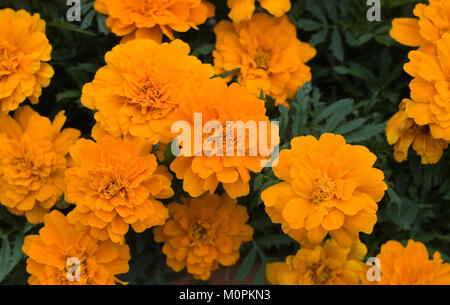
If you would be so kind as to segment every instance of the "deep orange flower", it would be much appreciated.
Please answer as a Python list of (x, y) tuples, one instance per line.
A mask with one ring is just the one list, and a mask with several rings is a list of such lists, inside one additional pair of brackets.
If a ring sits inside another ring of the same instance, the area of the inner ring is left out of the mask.
[(367, 268), (362, 261), (367, 252), (367, 247), (358, 240), (348, 248), (340, 248), (334, 239), (328, 239), (323, 244), (307, 247), (303, 247), (298, 251), (296, 255), (291, 255), (287, 257), (285, 262), (280, 262), (270, 263), (266, 265), (266, 277), (269, 283), (276, 285), (358, 285), (362, 283), (362, 276), (366, 276), (364, 272)]
[(408, 99), (404, 99), (399, 106), (399, 110), (388, 122), (386, 128), (386, 132), (388, 143), (394, 146), (394, 157), (397, 162), (402, 162), (406, 160), (408, 155), (408, 151), (411, 145), (416, 152), (420, 155), (422, 164), (433, 164), (438, 162), (442, 155), (444, 150), (448, 147), (448, 143), (441, 139), (434, 139), (430, 133), (429, 125), (420, 126), (415, 123), (414, 120), (407, 115), (407, 110), (414, 102)]
[(297, 39), (296, 27), (288, 21), (288, 17), (275, 18), (263, 13), (256, 13), (250, 21), (234, 24), (228, 21), (221, 21), (214, 30), (217, 36), (216, 49), (213, 53), (215, 66), (219, 74), (239, 68), (239, 71), (229, 76), (229, 79), (238, 74), (238, 82), (259, 98), (261, 92), (276, 99), (276, 103), (288, 105), (287, 100), (294, 97), (298, 89), (311, 79), (310, 68), (304, 64), (316, 55), (316, 51), (312, 46)]
[(266, 206), (267, 212), (273, 222), (282, 224), (283, 231), (302, 243), (306, 242), (317, 244), (321, 242), (328, 233), (336, 240), (341, 247), (349, 247), (354, 241), (359, 239), (359, 232), (370, 234), (377, 219), (376, 212), (378, 208), (377, 202), (381, 200), (387, 187), (383, 181), (384, 175), (382, 171), (372, 167), (376, 160), (376, 156), (363, 146), (346, 144), (345, 140), (341, 135), (323, 134), (318, 140), (312, 136), (294, 138), (291, 142), (291, 149), (281, 150), (279, 164), (273, 168), (275, 175), (284, 181), (268, 188), (260, 195)]
[[(235, 22), (238, 23), (245, 20), (250, 20), (255, 10), (255, 0), (228, 0), (227, 3), (231, 10), (228, 16)], [(291, 4), (290, 0), (259, 0), (259, 2), (263, 8), (276, 17), (280, 17), (291, 9)]]
[(37, 103), (42, 91), (42, 87), (47, 87), (54, 72), (51, 66), (46, 62), (50, 60), (52, 47), (49, 43), (45, 33), (45, 21), (41, 19), (39, 14), (31, 15), (23, 10), (17, 11), (7, 8), (0, 10), (0, 112), (5, 112), (12, 111), (18, 108), (18, 105), (28, 98), (33, 104)]
[[(109, 241), (100, 241), (88, 234), (87, 230), (81, 230), (70, 224), (61, 212), (54, 210), (52, 212), (44, 216), (44, 227), (39, 231), (39, 235), (29, 235), (25, 237), (23, 248), (24, 253), (28, 256), (27, 263), (27, 272), (31, 274), (28, 280), (29, 285), (112, 285), (119, 281), (114, 275), (125, 273), (129, 270), (128, 262), (130, 258), (128, 245), (119, 245)], [(78, 268), (73, 266), (77, 263), (81, 264)], [(77, 277), (77, 268), (79, 272), (79, 277)]]
[[(247, 195), (250, 190), (249, 185), (250, 175), (249, 171), (260, 172), (264, 166), (264, 162), (268, 159), (259, 148), (262, 140), (267, 140), (267, 149), (272, 150), (278, 143), (278, 134), (272, 135), (271, 123), (265, 113), (264, 101), (260, 100), (248, 93), (246, 89), (235, 83), (228, 87), (225, 81), (221, 78), (215, 78), (205, 83), (203, 87), (192, 91), (185, 114), (183, 121), (187, 123), (194, 136), (195, 128), (195, 114), (201, 115), (203, 124), (200, 128), (204, 130), (207, 122), (217, 122), (221, 130), (215, 129), (203, 133), (202, 141), (203, 151), (195, 152), (195, 139), (190, 143), (191, 149), (186, 151), (171, 163), (170, 168), (176, 175), (178, 179), (183, 179), (183, 189), (189, 193), (192, 197), (196, 197), (208, 191), (213, 194), (220, 182), (231, 199)], [(227, 129), (227, 122), (240, 122), (244, 125), (254, 123), (257, 129), (252, 139), (250, 139), (252, 133), (242, 128)], [(241, 144), (245, 143), (242, 155), (238, 156)], [(261, 127), (260, 122), (266, 123), (267, 129)], [(210, 143), (211, 147), (207, 146), (211, 139), (215, 139), (215, 143)], [(239, 131), (243, 131), (246, 135), (238, 135)], [(228, 137), (234, 134), (234, 142)], [(251, 154), (254, 148), (256, 153)]]
[(210, 2), (199, 0), (130, 0), (126, 1), (120, 0), (95, 0), (94, 7), (97, 11), (107, 16), (106, 25), (110, 28), (112, 32), (119, 36), (125, 36), (126, 40), (137, 38), (150, 38), (161, 43), (163, 33), (171, 39), (174, 39), (173, 31), (180, 32), (185, 32), (192, 28), (197, 29), (197, 25), (204, 23), (208, 18), (213, 16), (215, 8)]
[(65, 122), (66, 118), (63, 112), (58, 113), (52, 123), (48, 118), (40, 116), (28, 106), (24, 106), (16, 110), (13, 118), (6, 114), (0, 114), (0, 202), (12, 213), (19, 215), (25, 215), (28, 221), (34, 224), (42, 222), (44, 214), (60, 199), (64, 188), (64, 174), (69, 158), (68, 152), (70, 146), (74, 144), (80, 134), (78, 130), (70, 128), (61, 129)]
[(141, 232), (152, 226), (163, 224), (169, 215), (166, 208), (158, 199), (172, 198), (173, 192), (170, 186), (172, 177), (164, 166), (158, 166), (155, 155), (150, 154), (151, 146), (144, 142), (136, 140), (132, 141), (126, 141), (106, 135), (98, 139), (96, 143), (90, 140), (81, 139), (70, 149), (70, 153), (76, 163), (65, 171), (65, 179), (67, 186), (65, 193), (65, 200), (76, 205), (75, 209), (68, 214), (68, 220), (73, 224), (77, 223), (89, 227), (91, 235), (101, 240), (110, 239), (114, 242), (123, 243), (130, 224), (136, 232)]
[(215, 194), (211, 195), (207, 194), (197, 198), (190, 199), (184, 198), (183, 204), (172, 203), (168, 206), (170, 217), (165, 225), (154, 229), (154, 235), (155, 241), (164, 243), (162, 250), (166, 257), (166, 262), (168, 266), (177, 272), (187, 267), (187, 271), (193, 275), (195, 279), (207, 280), (210, 276), (211, 271), (216, 270), (220, 264), (226, 266), (234, 265), (239, 259), (239, 249), (242, 242), (251, 241), (254, 229), (246, 223), (249, 217), (245, 207), (237, 204), (236, 200), (230, 198), (225, 194), (221, 196)]
[(85, 106), (96, 111), (95, 118), (102, 128), (115, 137), (130, 135), (145, 138), (154, 144), (161, 141), (167, 143), (172, 140), (171, 125), (176, 120), (186, 99), (186, 94), (194, 87), (199, 85), (214, 75), (214, 70), (210, 65), (201, 63), (195, 56), (189, 56), (190, 49), (188, 45), (180, 40), (175, 40), (170, 43), (159, 44), (147, 39), (139, 39), (114, 47), (105, 57), (107, 65), (99, 69), (93, 82), (84, 85), (81, 101)]
[(425, 245), (420, 242), (409, 240), (407, 246), (403, 247), (398, 241), (389, 241), (381, 246), (381, 252), (377, 257), (380, 261), (380, 268), (381, 274), (380, 281), (376, 282), (381, 285), (450, 285), (450, 264), (442, 262), (440, 253), (436, 251), (433, 256), (432, 260), (429, 259), (429, 255)]

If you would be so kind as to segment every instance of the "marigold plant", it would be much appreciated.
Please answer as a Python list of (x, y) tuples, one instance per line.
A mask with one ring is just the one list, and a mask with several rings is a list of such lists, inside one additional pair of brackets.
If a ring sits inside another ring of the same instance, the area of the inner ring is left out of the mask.
[(23, 10), (15, 11), (8, 8), (0, 10), (0, 112), (5, 112), (12, 111), (18, 108), (18, 105), (28, 98), (32, 104), (36, 104), (42, 92), (42, 88), (48, 86), (54, 73), (53, 68), (47, 63), (51, 58), (52, 47), (49, 42), (45, 33), (46, 22), (41, 19), (39, 14), (30, 15), (29, 13)]
[[(194, 151), (195, 147), (195, 139), (190, 143), (181, 143), (184, 151), (170, 165), (170, 169), (176, 173), (177, 178), (183, 180), (183, 189), (193, 197), (197, 197), (206, 192), (214, 193), (220, 182), (226, 192), (232, 199), (249, 194), (250, 170), (254, 172), (260, 172), (269, 157), (264, 155), (260, 149), (263, 139), (266, 143), (268, 151), (273, 151), (274, 146), (278, 144), (278, 134), (272, 134), (272, 126), (267, 116), (263, 101), (249, 94), (247, 90), (235, 83), (228, 87), (225, 81), (218, 77), (207, 82), (197, 90), (193, 90), (184, 117), (183, 121), (187, 123), (191, 130), (195, 131), (195, 114), (202, 115), (202, 122), (217, 122), (220, 126), (220, 133), (217, 128), (203, 134), (201, 140), (203, 149), (199, 152)], [(243, 130), (238, 127), (232, 130), (227, 128), (227, 122), (249, 124), (254, 123), (259, 130), (251, 137), (253, 133), (244, 131), (246, 136), (242, 137), (237, 133)], [(261, 122), (266, 124), (267, 129), (258, 127), (262, 125)], [(245, 144), (241, 155), (240, 143)], [(252, 149), (256, 148), (255, 154), (251, 155)], [(208, 143), (212, 138), (216, 140), (212, 143)], [(235, 136), (232, 143), (231, 135)], [(191, 146), (191, 150), (185, 148)]]
[(206, 194), (200, 197), (191, 199), (183, 198), (183, 204), (172, 203), (168, 206), (170, 217), (164, 226), (156, 227), (154, 231), (155, 241), (164, 243), (162, 250), (166, 257), (166, 264), (175, 271), (180, 271), (185, 268), (197, 279), (208, 280), (211, 272), (217, 269), (219, 265), (230, 266), (235, 264), (238, 260), (240, 255), (239, 250), (241, 243), (252, 240), (253, 228), (245, 223), (249, 218), (245, 206), (237, 205), (237, 201), (224, 194), (220, 196), (216, 194), (211, 195)]
[[(250, 20), (255, 10), (255, 0), (227, 0), (227, 5), (231, 8), (230, 12), (228, 16), (235, 22), (238, 23), (244, 20)], [(270, 13), (276, 17), (280, 17), (291, 9), (291, 4), (290, 0), (259, 0), (260, 5)]]
[(412, 118), (408, 116), (407, 109), (414, 103), (409, 99), (404, 99), (399, 106), (399, 110), (388, 122), (386, 128), (386, 132), (388, 143), (394, 146), (394, 157), (397, 162), (402, 162), (406, 160), (408, 155), (408, 151), (411, 145), (414, 150), (420, 155), (422, 164), (433, 164), (439, 161), (444, 151), (448, 146), (447, 142), (441, 139), (434, 139), (430, 133), (430, 129), (428, 125), (420, 126), (416, 124)]
[(149, 38), (161, 43), (163, 34), (172, 39), (174, 39), (173, 31), (180, 32), (185, 32), (192, 28), (197, 29), (197, 25), (203, 24), (208, 18), (214, 16), (214, 7), (210, 2), (199, 0), (145, 0), (141, 1), (135, 0), (128, 1), (118, 0), (95, 0), (94, 6), (97, 11), (107, 16), (106, 24), (115, 35), (124, 36), (126, 40), (137, 38)]
[[(61, 212), (54, 210), (52, 212), (44, 216), (44, 227), (40, 229), (38, 235), (29, 235), (25, 237), (23, 248), (24, 253), (28, 256), (26, 271), (31, 274), (28, 280), (29, 285), (113, 285), (119, 281), (114, 275), (128, 272), (129, 268), (130, 253), (128, 245), (121, 245), (108, 241), (101, 241), (93, 237), (85, 230), (81, 230), (70, 224)], [(79, 267), (71, 268), (79, 262)]]
[(171, 181), (172, 177), (164, 166), (158, 166), (155, 155), (150, 154), (149, 145), (141, 141), (126, 141), (106, 135), (95, 141), (81, 139), (69, 150), (75, 164), (65, 171), (65, 179), (67, 186), (65, 193), (65, 200), (76, 205), (73, 211), (68, 214), (68, 220), (72, 223), (90, 227), (90, 234), (101, 241), (110, 239), (114, 242), (124, 243), (124, 235), (128, 232), (130, 224), (136, 232), (141, 232), (152, 226), (163, 224), (168, 216), (167, 208), (158, 200), (172, 197)]
[(115, 137), (129, 135), (145, 138), (155, 144), (161, 141), (167, 143), (172, 140), (171, 125), (178, 117), (184, 106), (187, 92), (207, 80), (214, 75), (214, 70), (210, 65), (201, 63), (195, 56), (189, 56), (190, 49), (187, 44), (179, 40), (175, 40), (170, 43), (158, 44), (151, 40), (145, 39), (139, 39), (115, 47), (105, 55), (106, 65), (98, 70), (94, 80), (84, 86), (81, 100), (82, 104), (91, 109), (96, 110), (95, 118), (102, 128)]
[(378, 256), (381, 274), (380, 280), (375, 283), (382, 285), (450, 285), (450, 264), (444, 263), (439, 252), (435, 252), (432, 259), (430, 261), (428, 252), (424, 244), (420, 242), (409, 240), (406, 247), (396, 241), (391, 240), (381, 246), (381, 250)]
[(283, 231), (301, 243), (306, 242), (316, 244), (320, 243), (328, 233), (332, 236), (341, 247), (350, 247), (353, 242), (359, 239), (359, 232), (370, 234), (377, 219), (377, 202), (381, 200), (387, 187), (383, 181), (384, 175), (382, 171), (373, 167), (377, 157), (364, 146), (346, 144), (345, 140), (341, 135), (327, 134), (322, 135), (319, 140), (312, 136), (305, 136), (294, 138), (291, 142), (291, 149), (281, 150), (279, 158), (279, 164), (273, 168), (275, 175), (284, 181), (264, 190), (261, 197), (264, 202), (268, 214), (273, 222), (282, 224)]
[(64, 112), (58, 112), (52, 123), (48, 118), (41, 116), (29, 106), (23, 106), (16, 110), (13, 117), (6, 114), (0, 114), (0, 202), (13, 214), (26, 216), (28, 222), (35, 224), (42, 222), (44, 214), (59, 201), (64, 189), (64, 173), (69, 161), (69, 147), (75, 143), (80, 134), (78, 130), (70, 128), (62, 129), (66, 119)]
[(237, 74), (239, 83), (244, 86), (253, 94), (259, 97), (261, 92), (274, 98), (277, 104), (288, 105), (287, 100), (294, 97), (298, 89), (311, 79), (310, 69), (305, 63), (315, 56), (316, 51), (311, 45), (298, 40), (295, 26), (291, 24), (287, 17), (275, 18), (263, 13), (256, 13), (250, 21), (235, 24), (225, 20), (220, 22), (214, 29), (217, 37), (216, 48), (213, 54), (215, 67), (219, 73), (231, 71), (238, 69), (240, 70), (229, 75), (228, 80)]
[(358, 240), (348, 248), (340, 248), (336, 241), (329, 239), (319, 245), (302, 247), (295, 255), (291, 255), (287, 257), (285, 262), (280, 262), (270, 263), (266, 265), (266, 277), (269, 283), (276, 285), (357, 285), (362, 283), (362, 276), (366, 276), (364, 272), (367, 268), (362, 261), (367, 252), (367, 247)]

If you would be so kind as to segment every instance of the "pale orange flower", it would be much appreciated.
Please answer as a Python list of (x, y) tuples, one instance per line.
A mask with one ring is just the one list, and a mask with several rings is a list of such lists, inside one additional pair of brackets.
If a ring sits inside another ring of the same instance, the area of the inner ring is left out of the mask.
[(64, 173), (69, 161), (69, 147), (74, 144), (80, 135), (78, 130), (70, 128), (61, 129), (66, 119), (63, 111), (57, 114), (52, 123), (48, 118), (41, 116), (29, 106), (23, 106), (16, 110), (13, 118), (6, 114), (0, 114), (0, 202), (12, 213), (19, 215), (25, 215), (28, 221), (34, 224), (42, 222), (44, 214), (59, 201), (64, 189)]
[(183, 198), (183, 204), (172, 203), (168, 206), (170, 217), (165, 225), (154, 229), (154, 235), (155, 241), (164, 243), (162, 250), (166, 257), (166, 262), (168, 266), (177, 272), (185, 268), (197, 279), (207, 280), (210, 276), (212, 270), (216, 270), (220, 264), (226, 266), (234, 265), (238, 261), (240, 245), (244, 242), (252, 240), (253, 228), (246, 224), (249, 217), (245, 207), (237, 204), (236, 200), (230, 198), (225, 194), (221, 196), (215, 194), (211, 195), (207, 194), (200, 197), (191, 199)]

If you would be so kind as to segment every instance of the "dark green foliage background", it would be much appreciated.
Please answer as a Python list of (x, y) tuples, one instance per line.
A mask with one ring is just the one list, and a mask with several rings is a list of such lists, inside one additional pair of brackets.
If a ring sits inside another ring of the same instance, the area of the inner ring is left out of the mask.
[[(425, 243), (431, 253), (438, 250), (448, 262), (450, 254), (450, 208), (450, 182), (447, 178), (450, 170), (450, 155), (446, 153), (437, 165), (423, 166), (415, 154), (411, 153), (407, 161), (400, 164), (393, 160), (393, 148), (387, 144), (384, 131), (386, 121), (396, 112), (401, 99), (409, 97), (409, 77), (402, 69), (410, 49), (395, 42), (388, 36), (393, 17), (410, 17), (417, 0), (382, 0), (382, 22), (368, 22), (366, 18), (368, 7), (365, 0), (291, 0), (293, 6), (289, 16), (298, 29), (299, 39), (313, 43), (319, 53), (309, 64), (312, 68), (312, 82), (299, 90), (290, 110), (274, 106), (271, 100), (266, 101), (270, 119), (280, 120), (282, 148), (288, 148), (290, 139), (296, 136), (310, 134), (317, 136), (324, 132), (342, 133), (348, 142), (366, 146), (379, 157), (376, 166), (384, 171), (389, 189), (379, 205), (378, 220), (372, 235), (361, 234), (361, 239), (368, 245), (368, 256), (377, 255), (381, 244), (392, 238), (404, 243), (411, 238)], [(45, 89), (38, 105), (32, 106), (41, 114), (52, 118), (59, 111), (65, 109), (68, 118), (67, 125), (81, 130), (83, 137), (88, 137), (94, 123), (93, 113), (79, 104), (83, 84), (92, 80), (97, 69), (104, 65), (104, 56), (120, 39), (109, 33), (105, 25), (105, 18), (93, 10), (93, 1), (82, 0), (82, 22), (67, 23), (65, 1), (1, 0), (0, 8), (9, 7), (40, 13), (47, 22), (47, 34), (53, 49), (51, 64), (56, 72), (49, 87)], [(287, 255), (295, 253), (298, 247), (293, 240), (281, 233), (280, 226), (270, 223), (260, 199), (260, 191), (278, 182), (271, 169), (265, 169), (262, 174), (253, 174), (251, 193), (238, 201), (247, 207), (251, 216), (250, 223), (255, 229), (254, 241), (242, 244), (240, 261), (232, 279), (258, 284), (264, 283), (264, 263), (282, 259)], [(160, 245), (154, 242), (151, 229), (139, 234), (128, 232), (127, 241), (131, 248), (130, 272), (120, 278), (134, 284), (167, 284), (186, 277), (186, 272), (172, 273), (165, 265)], [(20, 248), (25, 234), (36, 234), (41, 226), (29, 225), (23, 218), (12, 216), (0, 205), (0, 284), (25, 284), (27, 278), (25, 258)], [(228, 14), (225, 0), (213, 0), (217, 8), (216, 16), (198, 30), (176, 35), (191, 45), (192, 53), (205, 62), (211, 63), (215, 40), (213, 26)], [(173, 181), (177, 201), (183, 193), (180, 181)], [(62, 198), (57, 208), (71, 210)], [(169, 152), (164, 163), (169, 164), (171, 157)]]

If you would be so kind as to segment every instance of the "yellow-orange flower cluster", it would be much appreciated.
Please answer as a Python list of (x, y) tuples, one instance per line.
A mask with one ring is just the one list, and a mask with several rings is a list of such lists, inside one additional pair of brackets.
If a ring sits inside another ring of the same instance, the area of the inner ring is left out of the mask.
[(63, 112), (58, 113), (53, 122), (35, 112), (28, 106), (24, 106), (16, 110), (13, 118), (6, 114), (0, 114), (0, 202), (11, 212), (18, 215), (25, 215), (28, 221), (35, 224), (43, 221), (43, 216), (60, 198), (64, 189), (64, 174), (69, 158), (68, 154), (70, 146), (76, 141), (80, 134), (78, 130), (68, 128), (61, 130), (66, 118)]
[(377, 202), (381, 200), (387, 187), (383, 181), (384, 173), (380, 170), (373, 168), (376, 158), (366, 147), (346, 144), (345, 140), (341, 135), (323, 134), (318, 140), (312, 136), (294, 138), (291, 142), (291, 149), (281, 150), (279, 158), (279, 164), (273, 168), (275, 175), (284, 181), (263, 191), (261, 197), (265, 204), (267, 212), (273, 222), (282, 224), (282, 230), (301, 243), (319, 244), (329, 232), (341, 247), (350, 247), (353, 242), (359, 239), (359, 232), (370, 234), (377, 219), (376, 212), (378, 208)]
[(188, 272), (198, 279), (206, 280), (210, 277), (211, 271), (216, 270), (219, 265), (230, 266), (236, 263), (240, 257), (239, 250), (241, 243), (252, 239), (253, 228), (246, 224), (249, 217), (245, 207), (236, 204), (236, 200), (230, 198), (225, 194), (221, 196), (206, 194), (200, 197), (191, 199), (183, 198), (183, 204), (172, 203), (168, 206), (170, 217), (165, 225), (154, 229), (154, 235), (155, 241), (164, 243), (163, 252), (166, 256), (166, 264), (175, 271), (180, 271), (186, 267)]
[(414, 10), (414, 14), (418, 18), (400, 18), (394, 19), (392, 29), (390, 33), (393, 38), (403, 44), (420, 48), (409, 53), (410, 62), (404, 65), (404, 70), (414, 78), (410, 83), (411, 95), (411, 100), (401, 114), (396, 115), (395, 121), (399, 116), (405, 116), (414, 120), (414, 124), (425, 128), (427, 132), (428, 143), (434, 143), (434, 145), (421, 145), (423, 149), (427, 149), (421, 155), (433, 156), (429, 158), (422, 158), (422, 163), (437, 163), (442, 154), (440, 150), (445, 146), (444, 142), (450, 142), (450, 22), (450, 0), (431, 0), (429, 5), (417, 4)]
[(17, 109), (19, 104), (28, 98), (33, 104), (37, 103), (42, 91), (42, 87), (47, 87), (54, 72), (51, 66), (47, 63), (51, 58), (51, 52), (52, 48), (45, 34), (45, 21), (41, 19), (39, 14), (31, 15), (24, 10), (16, 11), (8, 8), (0, 10), (0, 112), (8, 112)]
[(71, 223), (90, 227), (90, 234), (101, 241), (110, 239), (114, 242), (124, 243), (124, 237), (131, 225), (136, 232), (141, 232), (152, 226), (163, 224), (169, 215), (167, 209), (158, 199), (172, 198), (173, 192), (170, 186), (172, 178), (165, 167), (157, 165), (156, 157), (150, 153), (150, 147), (141, 141), (126, 141), (106, 135), (98, 139), (96, 143), (90, 140), (81, 139), (75, 145), (70, 148), (70, 154), (74, 160), (74, 165), (67, 169), (65, 173), (65, 180), (67, 187), (65, 193), (65, 200), (76, 205), (75, 209), (67, 215), (68, 219)]
[(230, 75), (228, 79), (238, 74), (238, 81), (254, 95), (259, 97), (261, 92), (274, 98), (277, 104), (283, 104), (288, 105), (287, 100), (294, 97), (298, 89), (311, 79), (310, 68), (304, 64), (316, 55), (316, 51), (311, 45), (298, 40), (295, 26), (291, 24), (286, 16), (275, 18), (263, 13), (257, 13), (248, 21), (235, 24), (228, 21), (222, 21), (216, 26), (215, 31), (217, 37), (216, 48), (213, 53), (215, 66), (218, 72), (222, 73), (238, 69), (238, 71)]
[[(208, 191), (212, 194), (221, 182), (227, 194), (232, 198), (244, 196), (249, 193), (250, 170), (254, 172), (261, 172), (266, 157), (262, 155), (260, 142), (266, 139), (267, 149), (272, 151), (274, 146), (278, 144), (278, 134), (273, 135), (270, 122), (265, 113), (264, 101), (260, 100), (248, 93), (246, 89), (235, 83), (228, 87), (222, 78), (215, 78), (207, 82), (197, 90), (192, 90), (183, 121), (187, 123), (192, 131), (199, 127), (195, 125), (195, 114), (202, 114), (202, 122), (217, 122), (221, 128), (214, 128), (208, 133), (204, 133), (201, 140), (203, 150), (198, 154), (191, 148), (195, 148), (195, 143), (190, 143), (191, 150), (186, 149), (185, 154), (180, 155), (171, 163), (170, 168), (176, 175), (178, 179), (183, 179), (183, 189), (189, 193), (192, 197), (196, 197)], [(227, 122), (240, 122), (244, 124), (255, 123), (257, 130), (255, 135), (245, 130), (245, 137), (238, 134), (241, 129), (237, 127), (233, 130), (227, 126)], [(240, 151), (240, 143), (244, 144), (243, 156), (238, 155)], [(209, 149), (208, 144), (211, 138), (216, 139)], [(235, 134), (233, 143), (229, 140), (231, 134)], [(261, 122), (266, 123), (267, 128), (261, 128)], [(254, 147), (257, 151), (255, 155), (250, 155)], [(227, 155), (227, 150), (233, 152)]]
[(413, 119), (408, 116), (407, 111), (408, 107), (414, 102), (408, 99), (404, 99), (399, 106), (399, 110), (388, 122), (386, 128), (386, 132), (388, 143), (394, 146), (394, 157), (397, 162), (402, 162), (406, 160), (408, 155), (408, 151), (411, 145), (418, 155), (420, 155), (422, 164), (433, 164), (438, 162), (442, 155), (444, 150), (448, 147), (448, 143), (441, 139), (435, 139), (431, 136), (429, 127), (427, 125), (423, 126), (420, 126), (415, 123)]
[(303, 247), (298, 251), (296, 255), (291, 255), (287, 257), (285, 262), (280, 262), (270, 263), (266, 265), (266, 277), (269, 283), (276, 285), (360, 285), (365, 274), (366, 267), (362, 260), (367, 252), (366, 246), (359, 241), (355, 242), (348, 248), (340, 248), (338, 244), (332, 239), (328, 239), (323, 244), (307, 247)]
[[(88, 234), (87, 230), (81, 230), (70, 224), (61, 212), (55, 210), (44, 216), (44, 227), (39, 231), (39, 235), (29, 235), (25, 237), (23, 248), (24, 253), (28, 256), (27, 263), (27, 272), (31, 274), (28, 280), (29, 285), (112, 285), (119, 281), (114, 275), (125, 273), (129, 270), (128, 262), (130, 259), (129, 246), (116, 244), (110, 241), (100, 241)], [(80, 266), (73, 268), (78, 262)]]
[(182, 109), (187, 98), (187, 92), (207, 80), (214, 75), (214, 70), (210, 65), (201, 63), (195, 56), (189, 56), (190, 49), (187, 44), (179, 40), (175, 40), (170, 43), (158, 44), (148, 39), (139, 39), (114, 47), (105, 57), (107, 65), (99, 69), (94, 80), (84, 86), (81, 100), (82, 104), (91, 109), (96, 110), (95, 118), (102, 128), (115, 137), (129, 135), (144, 138), (155, 144), (160, 141), (166, 143), (171, 142), (171, 124), (177, 120), (178, 114)]
[[(238, 23), (245, 20), (250, 20), (255, 10), (255, 0), (227, 0), (227, 5), (231, 8), (230, 12), (228, 16), (235, 22)], [(290, 0), (259, 0), (260, 5), (270, 13), (276, 17), (280, 17), (291, 9), (291, 4)]]
[(172, 39), (174, 39), (173, 31), (180, 32), (185, 32), (192, 28), (197, 29), (197, 25), (203, 24), (208, 18), (213, 16), (215, 8), (210, 2), (199, 0), (131, 0), (127, 1), (119, 0), (95, 0), (94, 7), (97, 11), (107, 16), (106, 24), (112, 32), (119, 36), (125, 36), (125, 40), (137, 38), (149, 38), (161, 43), (163, 34)]
[(396, 241), (389, 241), (381, 247), (380, 253), (378, 256), (381, 274), (380, 281), (374, 282), (381, 285), (450, 285), (450, 264), (442, 262), (440, 252), (435, 252), (431, 261), (425, 245), (420, 242), (409, 240), (406, 247)]

